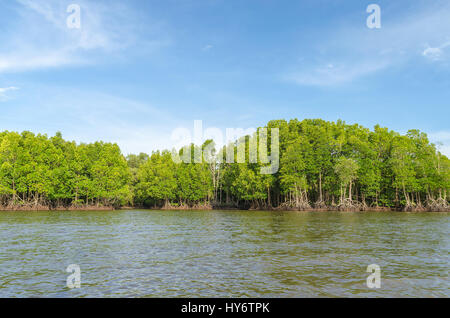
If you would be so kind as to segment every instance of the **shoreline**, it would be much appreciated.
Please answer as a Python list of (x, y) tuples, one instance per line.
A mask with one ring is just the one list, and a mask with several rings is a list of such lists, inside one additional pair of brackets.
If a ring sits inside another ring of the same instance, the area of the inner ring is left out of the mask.
[(98, 206), (76, 207), (61, 207), (53, 208), (40, 206), (36, 208), (25, 207), (11, 208), (6, 208), (0, 207), (0, 212), (54, 212), (99, 211), (111, 212), (112, 211), (135, 210), (169, 211), (211, 211), (215, 210), (222, 211), (247, 211), (251, 212), (255, 211), (286, 212), (341, 212), (345, 213), (356, 212), (360, 213), (369, 212), (378, 212), (407, 213), (411, 212), (420, 213), (418, 212), (427, 213), (450, 213), (450, 208), (444, 209), (437, 211), (424, 208), (416, 209), (411, 209), (407, 211), (399, 209), (394, 209), (386, 207), (377, 207), (362, 209), (339, 209), (338, 207), (318, 208), (301, 209), (285, 208), (248, 209), (242, 209), (234, 207), (202, 207), (198, 206), (194, 207), (159, 207), (132, 207), (126, 206), (117, 208), (113, 207)]
[(40, 206), (38, 207), (0, 207), (0, 212), (49, 212), (54, 211), (58, 212), (81, 211), (110, 211), (119, 210), (113, 207), (96, 206), (74, 207), (61, 207), (53, 208), (45, 206)]

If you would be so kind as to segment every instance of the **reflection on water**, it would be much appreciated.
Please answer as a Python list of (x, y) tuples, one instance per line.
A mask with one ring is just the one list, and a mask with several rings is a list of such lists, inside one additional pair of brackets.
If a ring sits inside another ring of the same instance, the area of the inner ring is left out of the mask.
[[(449, 213), (401, 213), (275, 212), (219, 211), (198, 212), (194, 211), (134, 211), (90, 212), (0, 212), (0, 297), (315, 297), (353, 296), (358, 297), (449, 297)], [(72, 263), (81, 266), (81, 289), (69, 290), (66, 286), (66, 267)], [(381, 268), (381, 289), (369, 289), (366, 285), (368, 264), (378, 264)]]

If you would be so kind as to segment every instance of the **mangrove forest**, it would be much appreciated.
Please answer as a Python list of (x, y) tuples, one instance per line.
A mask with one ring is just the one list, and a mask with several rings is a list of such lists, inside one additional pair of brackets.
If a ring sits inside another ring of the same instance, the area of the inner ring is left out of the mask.
[[(99, 209), (129, 207), (166, 209), (216, 209), (316, 210), (362, 211), (367, 210), (430, 211), (450, 211), (450, 160), (429, 141), (425, 133), (413, 129), (404, 135), (376, 125), (372, 130), (357, 124), (349, 125), (342, 121), (330, 122), (319, 119), (271, 120), (265, 127), (269, 133), (272, 128), (279, 128), (279, 167), (275, 174), (262, 174), (259, 169), (266, 164), (249, 160), (248, 154), (252, 136), (248, 136), (217, 150), (213, 140), (207, 140), (201, 145), (189, 145), (177, 152), (208, 156), (210, 160), (194, 160), (190, 163), (178, 163), (173, 160), (173, 149), (124, 156), (117, 144), (98, 142), (86, 144), (63, 140), (61, 132), (52, 137), (27, 131), (20, 133), (4, 131), (0, 135), (0, 210), (88, 209)], [(223, 159), (230, 149), (237, 156), (234, 149), (243, 141), (247, 154), (243, 163), (230, 163)], [(194, 149), (214, 149), (206, 153)]]

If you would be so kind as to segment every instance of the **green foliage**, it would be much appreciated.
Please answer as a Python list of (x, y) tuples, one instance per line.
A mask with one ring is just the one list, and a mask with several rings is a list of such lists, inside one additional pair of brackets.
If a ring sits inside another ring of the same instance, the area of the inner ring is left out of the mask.
[(358, 169), (358, 165), (354, 159), (350, 158), (346, 158), (342, 157), (337, 160), (335, 167), (335, 171), (340, 181), (342, 186), (344, 186), (344, 187), (348, 185), (356, 179)]
[(45, 135), (35, 135), (29, 131), (19, 134), (12, 132), (2, 132), (0, 136), (0, 204), (6, 208), (47, 206), (54, 207), (67, 207), (76, 205), (119, 206), (130, 202), (132, 193), (129, 187), (129, 172), (126, 160), (122, 155), (119, 148), (116, 144), (103, 143), (85, 144), (77, 145), (73, 142), (64, 141), (60, 133), (50, 139)]
[[(179, 152), (180, 157), (191, 158), (191, 163), (174, 163), (170, 151), (154, 152), (150, 156), (143, 153), (125, 158), (116, 144), (99, 142), (86, 144), (65, 141), (59, 133), (49, 139), (46, 135), (36, 135), (30, 132), (17, 133), (8, 131), (0, 133), (0, 207), (5, 208), (25, 207), (118, 206), (129, 204), (152, 207), (173, 206), (207, 206), (216, 205), (255, 208), (285, 207), (305, 209), (315, 206), (321, 208), (339, 203), (404, 208), (427, 206), (448, 208), (450, 184), (450, 160), (439, 152), (424, 133), (413, 129), (404, 136), (377, 125), (372, 131), (359, 125), (347, 125), (344, 121), (330, 122), (318, 119), (308, 119), (301, 121), (295, 119), (288, 122), (284, 120), (269, 121), (269, 144), (271, 137), (270, 128), (279, 128), (280, 138), (280, 165), (277, 173), (270, 175), (261, 174), (261, 156), (250, 158), (250, 148), (254, 141), (259, 141), (257, 136), (247, 136), (217, 152), (213, 140), (208, 140), (202, 145), (188, 145)], [(238, 154), (234, 149), (238, 144), (245, 149), (245, 160), (239, 163), (228, 163), (224, 159), (229, 155), (237, 162)]]

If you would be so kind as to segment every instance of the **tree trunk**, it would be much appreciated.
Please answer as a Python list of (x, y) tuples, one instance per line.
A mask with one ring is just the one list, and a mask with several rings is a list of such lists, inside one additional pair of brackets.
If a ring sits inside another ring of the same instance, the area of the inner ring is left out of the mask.
[(322, 174), (320, 171), (319, 176), (319, 201), (322, 202), (323, 202), (322, 186)]
[(352, 200), (352, 183), (350, 180), (349, 187), (349, 196), (348, 198), (351, 202)]

